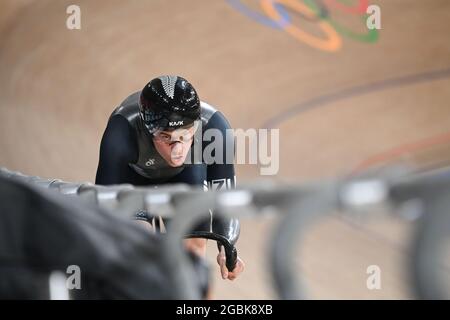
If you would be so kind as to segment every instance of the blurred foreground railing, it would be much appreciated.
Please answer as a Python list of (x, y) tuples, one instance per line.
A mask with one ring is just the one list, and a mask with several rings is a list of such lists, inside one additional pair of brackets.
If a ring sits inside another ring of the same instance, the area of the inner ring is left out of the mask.
[(213, 209), (215, 213), (229, 217), (255, 217), (267, 214), (278, 214), (281, 219), (272, 236), (268, 262), (276, 291), (281, 299), (305, 299), (304, 285), (297, 275), (296, 265), (294, 260), (300, 240), (307, 229), (321, 218), (339, 210), (349, 215), (364, 215), (379, 212), (380, 207), (395, 213), (402, 212), (402, 217), (420, 218), (420, 225), (414, 245), (412, 264), (413, 285), (419, 298), (444, 299), (450, 298), (449, 288), (443, 278), (449, 276), (448, 270), (443, 272), (442, 264), (447, 257), (441, 248), (450, 234), (450, 169), (431, 172), (423, 174), (390, 174), (374, 177), (343, 179), (299, 186), (295, 185), (265, 184), (243, 186), (233, 190), (210, 192), (184, 185), (178, 185), (143, 188), (129, 185), (106, 186), (98, 186), (88, 183), (71, 183), (28, 176), (0, 168), (0, 174), (52, 189), (66, 195), (79, 197), (85, 201), (97, 204), (122, 217), (129, 216), (140, 210), (147, 210), (153, 214), (172, 218), (171, 231), (164, 239), (164, 256), (170, 266), (171, 284), (180, 299), (198, 299), (194, 289), (194, 271), (180, 245), (183, 237), (195, 224), (207, 210)]

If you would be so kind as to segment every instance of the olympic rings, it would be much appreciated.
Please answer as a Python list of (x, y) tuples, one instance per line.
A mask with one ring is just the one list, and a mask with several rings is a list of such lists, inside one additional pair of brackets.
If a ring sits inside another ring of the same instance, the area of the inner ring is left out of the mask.
[[(342, 40), (339, 35), (344, 36), (357, 41), (371, 43), (376, 42), (380, 36), (376, 29), (370, 30), (366, 33), (360, 33), (350, 30), (332, 19), (330, 12), (330, 8), (334, 8), (348, 14), (360, 15), (365, 25), (368, 15), (365, 13), (369, 5), (368, 0), (279, 0), (259, 0), (259, 3), (266, 15), (256, 12), (243, 3), (243, 0), (227, 0), (228, 3), (248, 17), (260, 23), (270, 27), (283, 30), (298, 40), (318, 49), (325, 51), (332, 52), (338, 51), (342, 46)], [(289, 13), (289, 9), (298, 14), (306, 20), (315, 22), (326, 37), (318, 37), (303, 31), (300, 27), (293, 24)], [(351, 2), (355, 2), (352, 6)]]
[[(318, 25), (327, 36), (325, 40), (311, 35), (303, 31), (299, 28), (291, 24), (282, 26), (284, 30), (295, 38), (308, 44), (313, 47), (326, 51), (334, 52), (340, 49), (342, 44), (341, 39), (336, 31), (325, 21), (317, 21)], [(295, 0), (261, 0), (261, 4), (264, 10), (269, 17), (276, 21), (280, 20), (279, 14), (274, 6), (274, 2), (277, 2), (289, 7), (298, 12), (302, 13), (307, 17), (312, 19), (315, 15), (315, 12), (305, 5)]]

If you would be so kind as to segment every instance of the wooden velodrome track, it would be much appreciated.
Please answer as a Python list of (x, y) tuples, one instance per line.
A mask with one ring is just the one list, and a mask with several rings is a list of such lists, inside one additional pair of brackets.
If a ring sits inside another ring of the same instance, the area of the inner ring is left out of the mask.
[[(235, 128), (258, 128), (271, 127), (280, 129), (280, 170), (275, 180), (301, 182), (342, 175), (384, 163), (401, 161), (425, 167), (441, 165), (450, 160), (450, 2), (446, 0), (400, 0), (370, 1), (381, 6), (382, 29), (371, 43), (345, 37), (333, 38), (342, 44), (327, 51), (285, 31), (265, 25), (266, 21), (252, 19), (239, 10), (238, 1), (185, 0), (75, 1), (81, 8), (82, 30), (66, 29), (66, 7), (74, 1), (38, 0), (0, 0), (0, 165), (28, 174), (79, 181), (93, 181), (97, 165), (99, 143), (110, 112), (130, 93), (139, 89), (150, 79), (161, 74), (181, 74), (195, 85), (202, 99), (221, 108)], [(311, 298), (333, 298), (392, 299), (412, 297), (407, 270), (412, 226), (403, 221), (384, 217), (361, 223), (351, 223), (335, 218), (318, 225), (305, 239), (299, 270), (308, 281)], [(235, 282), (223, 281), (214, 273), (214, 298), (259, 299), (274, 298), (266, 266), (265, 241), (275, 219), (244, 220), (239, 245), (240, 254), (247, 266), (245, 273)], [(342, 11), (336, 2), (353, 6), (356, 1), (327, 1), (328, 15), (355, 33), (367, 33), (360, 16)], [(316, 38), (323, 38), (318, 21), (294, 12), (292, 3), (300, 1), (284, 1), (291, 25)], [(366, 287), (366, 268), (374, 263), (382, 269), (382, 289), (370, 291)], [(238, 166), (238, 182), (259, 179), (257, 166)], [(263, 13), (257, 0), (242, 0), (255, 12)], [(211, 244), (209, 258), (215, 260), (215, 248)]]

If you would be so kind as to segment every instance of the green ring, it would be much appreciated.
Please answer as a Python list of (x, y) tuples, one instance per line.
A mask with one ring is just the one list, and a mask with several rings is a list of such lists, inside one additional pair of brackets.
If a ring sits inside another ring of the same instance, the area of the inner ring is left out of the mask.
[[(379, 38), (379, 33), (377, 29), (370, 30), (365, 34), (357, 33), (349, 30), (336, 22), (328, 15), (324, 17), (320, 15), (320, 12), (315, 0), (302, 0), (310, 9), (314, 10), (317, 16), (322, 19), (327, 21), (339, 34), (358, 41), (372, 43), (376, 42)], [(370, 16), (366, 14), (361, 18), (366, 25), (367, 18)]]

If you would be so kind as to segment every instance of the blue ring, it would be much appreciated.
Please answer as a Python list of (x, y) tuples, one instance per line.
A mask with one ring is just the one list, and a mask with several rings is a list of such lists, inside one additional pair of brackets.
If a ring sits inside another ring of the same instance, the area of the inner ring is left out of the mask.
[(282, 4), (276, 3), (275, 7), (281, 17), (281, 19), (277, 21), (271, 19), (264, 15), (254, 11), (249, 8), (239, 0), (226, 0), (230, 5), (248, 17), (266, 26), (277, 29), (282, 29), (287, 25), (291, 24), (291, 20), (288, 11), (284, 8)]

